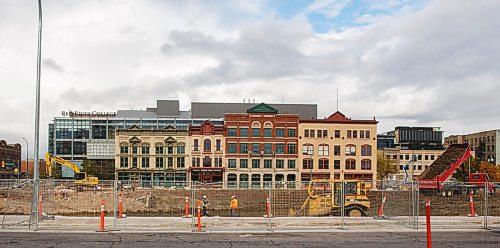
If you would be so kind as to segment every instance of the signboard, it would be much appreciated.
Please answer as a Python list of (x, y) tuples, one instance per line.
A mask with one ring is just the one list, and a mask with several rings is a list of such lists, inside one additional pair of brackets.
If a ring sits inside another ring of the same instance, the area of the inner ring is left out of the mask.
[(71, 111), (62, 111), (62, 116), (65, 117), (72, 117), (70, 118), (77, 117), (116, 117), (116, 112), (105, 112), (93, 111), (89, 112)]

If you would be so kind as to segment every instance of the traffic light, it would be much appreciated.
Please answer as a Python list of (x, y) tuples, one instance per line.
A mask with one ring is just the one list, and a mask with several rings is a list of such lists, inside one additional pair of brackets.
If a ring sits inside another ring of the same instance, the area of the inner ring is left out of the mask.
[(1, 167), (4, 168), (5, 168), (5, 161), (1, 161)]

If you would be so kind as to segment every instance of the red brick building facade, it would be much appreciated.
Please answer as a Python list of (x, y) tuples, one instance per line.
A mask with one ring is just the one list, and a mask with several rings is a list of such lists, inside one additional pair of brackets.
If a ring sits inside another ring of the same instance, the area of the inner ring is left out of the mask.
[(247, 188), (251, 187), (256, 188), (265, 187), (267, 182), (275, 181), (284, 183), (280, 184), (289, 187), (294, 187), (293, 182), (298, 181), (298, 132), (299, 116), (295, 114), (279, 114), (276, 109), (266, 104), (262, 103), (247, 110), (247, 113), (229, 114), (225, 114), (224, 134), (226, 175), (225, 180), (230, 187)]

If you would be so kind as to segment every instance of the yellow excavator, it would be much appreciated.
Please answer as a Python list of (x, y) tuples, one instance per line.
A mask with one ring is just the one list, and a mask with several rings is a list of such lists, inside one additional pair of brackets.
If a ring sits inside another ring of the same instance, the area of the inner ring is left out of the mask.
[(87, 172), (82, 172), (78, 166), (73, 163), (69, 161), (56, 156), (54, 156), (48, 153), (46, 153), (45, 159), (46, 165), (48, 172), (49, 177), (53, 176), (52, 175), (52, 165), (55, 164), (59, 164), (63, 166), (65, 166), (73, 170), (75, 175), (75, 179), (74, 184), (83, 186), (97, 187), (99, 180), (97, 177), (87, 176)]
[[(361, 181), (353, 180), (316, 179), (315, 179), (308, 184), (308, 197), (300, 209), (295, 215), (298, 216), (302, 214), (309, 216), (317, 216), (340, 215), (342, 207), (342, 201), (344, 201), (344, 215), (352, 217), (357, 217), (368, 216), (368, 210), (370, 207), (370, 202), (366, 194), (366, 183)], [(342, 191), (346, 191), (342, 200)], [(344, 184), (344, 189), (342, 189), (342, 184)]]

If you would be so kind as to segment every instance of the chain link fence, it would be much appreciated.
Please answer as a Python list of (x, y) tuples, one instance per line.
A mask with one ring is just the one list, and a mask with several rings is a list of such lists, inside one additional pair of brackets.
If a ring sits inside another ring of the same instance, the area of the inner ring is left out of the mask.
[[(265, 182), (258, 184), (195, 183), (179, 182), (156, 184), (149, 182), (101, 181), (96, 185), (82, 185), (73, 180), (40, 180), (39, 192), (38, 227), (43, 230), (59, 230), (67, 228), (74, 230), (99, 230), (102, 204), (104, 216), (104, 227), (105, 231), (126, 230), (155, 230), (177, 232), (270, 231), (323, 230), (354, 228), (369, 229), (380, 227), (417, 229), (425, 226), (425, 199), (431, 200), (432, 228), (457, 228), (466, 229), (475, 228), (500, 229), (500, 193), (495, 190), (498, 184), (453, 182), (439, 190), (420, 189), (417, 182), (387, 181), (354, 181), (318, 180), (311, 182)], [(2, 229), (28, 228), (33, 186), (32, 180), (0, 180), (0, 209)]]

